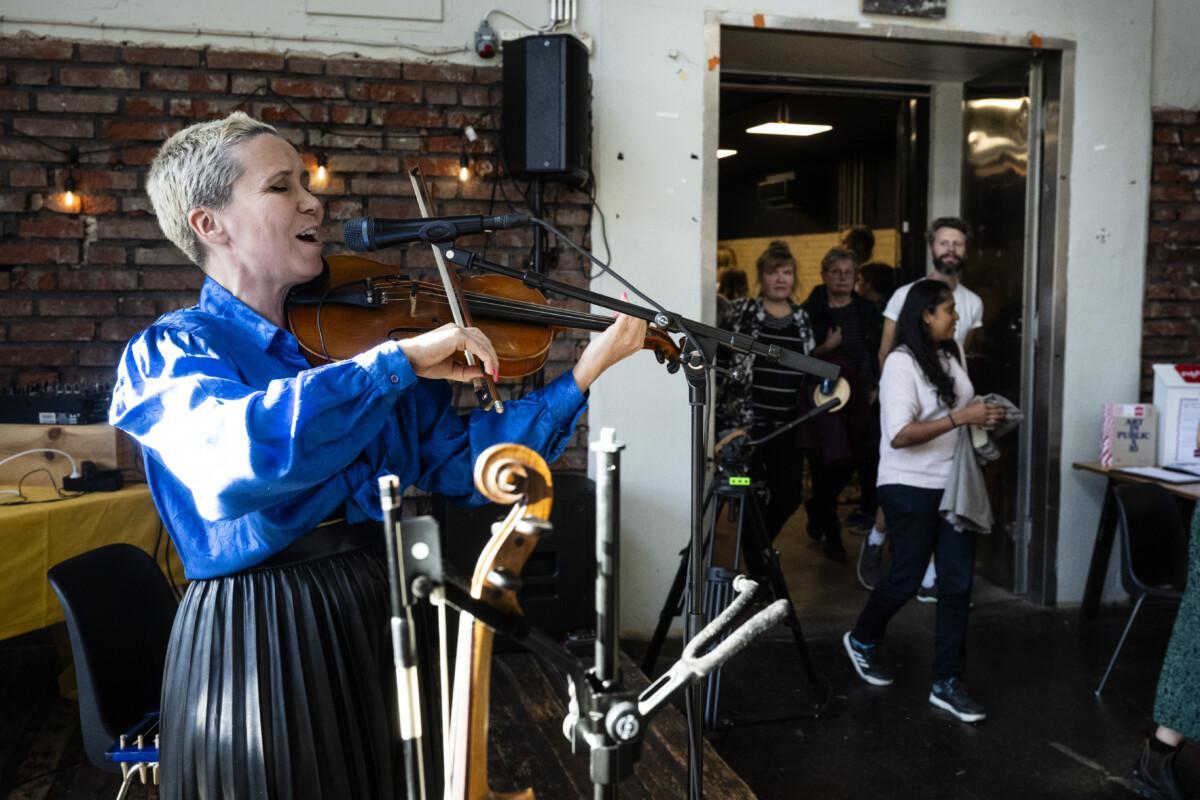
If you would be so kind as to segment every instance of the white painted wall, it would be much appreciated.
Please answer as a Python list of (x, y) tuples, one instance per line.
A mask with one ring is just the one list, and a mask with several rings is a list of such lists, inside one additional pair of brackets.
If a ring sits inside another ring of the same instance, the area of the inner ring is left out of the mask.
[[(1137, 398), (1142, 304), (1126, 302), (1143, 294), (1154, 0), (1009, 0), (954, 0), (943, 22), (862, 15), (857, 0), (727, 0), (722, 22), (753, 27), (756, 12), (766, 12), (765, 25), (820, 29), (832, 26), (870, 36), (893, 35), (906, 26), (951, 33), (999, 34), (1021, 43), (1031, 33), (1076, 42), (1075, 99), (1071, 160), (1062, 199), (1069, 202), (1068, 287), (1058, 584), (1061, 603), (1080, 599), (1100, 506), (1101, 481), (1071, 471), (1070, 462), (1097, 457), (1100, 402)], [(583, 0), (579, 26), (594, 36), (594, 162), (616, 266), (631, 280), (671, 308), (693, 318), (711, 319), (716, 221), (716, 108), (704, 106), (717, 75), (707, 63), (719, 54), (719, 39), (702, 6), (690, 0)], [(53, 35), (155, 42), (238, 44), (259, 49), (309, 49), (331, 53), (355, 50), (379, 57), (414, 57), (389, 43), (399, 40), (428, 48), (462, 46), (491, 2), (467, 0), (445, 3), (443, 23), (305, 16), (303, 0), (211, 0), (202, 20), (189, 6), (142, 0), (113, 0), (101, 11), (88, 0), (59, 0), (51, 12), (41, 0), (7, 0), (0, 33), (10, 35), (23, 28)], [(592, 390), (592, 427), (611, 426), (629, 446), (623, 456), (624, 630), (647, 632), (653, 625), (688, 530), (689, 425), (686, 387), (679, 376), (668, 376), (647, 357), (622, 365)], [(1174, 55), (1158, 64), (1157, 87), (1189, 82), (1188, 96), (1162, 90), (1163, 101), (1194, 105), (1194, 53), (1182, 67)], [(211, 25), (230, 31), (279, 32), (285, 39), (163, 33), (146, 28)], [(1160, 1), (1159, 26), (1194, 17), (1187, 0)], [(546, 5), (535, 0), (520, 0), (505, 7), (532, 20), (545, 19)], [(1171, 55), (1191, 44), (1172, 30), (1165, 40)], [(448, 59), (481, 64), (470, 53), (457, 53)], [(613, 293), (613, 283), (602, 278), (596, 288)], [(57, 22), (11, 21), (51, 17)]]
[(1200, 75), (1200, 49), (1196, 45), (1197, 36), (1200, 36), (1200, 3), (1193, 0), (1155, 0), (1153, 49), (1154, 55), (1152, 102), (1154, 108), (1172, 108), (1193, 109), (1200, 108), (1200, 83), (1195, 76)]
[[(930, 116), (929, 215), (930, 219), (942, 216), (958, 216), (961, 211), (963, 148), (963, 85), (959, 83), (940, 83), (931, 86), (930, 105)], [(924, 227), (925, 221), (916, 221), (917, 228)]]

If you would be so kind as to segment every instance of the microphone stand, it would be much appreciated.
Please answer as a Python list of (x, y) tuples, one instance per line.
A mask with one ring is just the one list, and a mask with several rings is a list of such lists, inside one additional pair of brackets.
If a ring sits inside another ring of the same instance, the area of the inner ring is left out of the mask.
[[(704, 625), (704, 556), (703, 502), (707, 471), (706, 456), (707, 390), (710, 356), (703, 349), (703, 340), (693, 341), (689, 336), (682, 359), (684, 374), (688, 384), (691, 416), (690, 551), (690, 570), (684, 641), (685, 645), (695, 641)], [(703, 797), (702, 761), (703, 757), (703, 685), (697, 682), (688, 687), (685, 699), (688, 736), (689, 778), (689, 797), (698, 800)]]
[(400, 519), (401, 496), (398, 477), (389, 474), (378, 478), (384, 521), (385, 543), (389, 576), (389, 593), (391, 613), (391, 635), (398, 697), (399, 719), (405, 766), (406, 793), (408, 800), (426, 800), (426, 784), (424, 771), (423, 732), (417, 648), (412, 611), (412, 597), (404, 560), (397, 557), (405, 550)]
[[(704, 624), (703, 579), (704, 505), (707, 471), (706, 455), (707, 391), (708, 376), (717, 346), (723, 346), (737, 352), (771, 360), (784, 367), (829, 381), (837, 380), (841, 366), (773, 345), (766, 345), (752, 337), (707, 325), (671, 312), (660, 312), (551, 279), (541, 274), (492, 262), (448, 242), (440, 246), (446, 261), (465, 268), (474, 268), (518, 279), (531, 288), (555, 293), (645, 320), (668, 332), (685, 334), (681, 359), (688, 385), (691, 425), (690, 581), (684, 643), (689, 646), (697, 641)], [(697, 682), (689, 688), (685, 698), (688, 733), (689, 799), (700, 800), (703, 793), (702, 765), (703, 751), (703, 687)]]

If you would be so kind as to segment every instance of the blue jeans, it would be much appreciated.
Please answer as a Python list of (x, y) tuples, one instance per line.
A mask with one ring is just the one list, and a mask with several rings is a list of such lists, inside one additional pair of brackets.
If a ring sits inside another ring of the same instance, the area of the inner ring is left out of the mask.
[(936, 557), (938, 594), (933, 672), (934, 681), (961, 676), (964, 670), (966, 635), (976, 542), (976, 534), (955, 529), (937, 513), (943, 491), (895, 484), (878, 486), (878, 495), (887, 521), (892, 567), (884, 580), (874, 589), (851, 635), (862, 644), (876, 644), (882, 641), (889, 621), (917, 592), (931, 555)]

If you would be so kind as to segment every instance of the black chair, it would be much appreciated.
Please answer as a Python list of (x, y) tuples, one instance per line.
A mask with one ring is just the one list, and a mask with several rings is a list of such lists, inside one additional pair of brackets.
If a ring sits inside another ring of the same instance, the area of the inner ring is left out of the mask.
[(1176, 500), (1167, 490), (1156, 484), (1139, 483), (1119, 485), (1113, 489), (1118, 513), (1118, 538), (1120, 550), (1120, 573), (1123, 586), (1135, 602), (1126, 625), (1102, 679), (1094, 692), (1097, 697), (1101, 694), (1129, 633), (1134, 620), (1147, 597), (1156, 597), (1178, 602), (1182, 597), (1187, 578), (1188, 556), (1188, 534), (1184, 526)]
[(123, 774), (124, 780), (118, 798), (123, 797), (135, 773), (146, 781), (146, 770), (157, 767), (157, 717), (167, 645), (177, 605), (175, 594), (152, 557), (130, 544), (112, 544), (84, 553), (52, 567), (47, 575), (64, 611), (76, 673), (83, 744), (90, 762), (103, 771)]

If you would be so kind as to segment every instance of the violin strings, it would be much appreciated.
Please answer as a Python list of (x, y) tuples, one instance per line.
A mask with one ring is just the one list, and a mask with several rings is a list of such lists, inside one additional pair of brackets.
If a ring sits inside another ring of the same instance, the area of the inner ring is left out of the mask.
[[(531, 303), (525, 303), (484, 298), (469, 298), (469, 308), (475, 312), (526, 312), (536, 315), (547, 322), (561, 324), (567, 326), (592, 327), (605, 327), (612, 322), (598, 316)], [(408, 298), (385, 295), (384, 302), (401, 302)]]
[[(482, 307), (504, 310), (522, 310), (542, 313), (563, 320), (601, 323), (607, 326), (612, 321), (601, 316), (578, 312), (553, 306), (517, 300), (510, 300), (476, 292), (463, 292), (464, 297)], [(407, 279), (383, 278), (375, 281), (377, 287), (382, 288), (385, 301), (390, 301), (395, 299), (390, 290), (397, 287), (406, 292), (404, 297), (409, 297), (414, 287), (420, 292), (437, 299), (446, 299), (446, 294), (444, 288), (432, 282)]]
[[(584, 324), (608, 326), (611, 320), (599, 315), (590, 314), (552, 306), (517, 300), (508, 300), (474, 292), (463, 292), (472, 309), (507, 311), (525, 311), (537, 314), (565, 324)], [(385, 288), (382, 294), (384, 302), (399, 302), (412, 296), (411, 289), (414, 284), (410, 282), (407, 287), (401, 282), (401, 289), (407, 288), (411, 291), (401, 293), (399, 296)], [(427, 286), (417, 282), (418, 293), (436, 299), (446, 299), (445, 290), (431, 285)]]
[[(513, 310), (535, 312), (569, 323), (578, 322), (602, 325), (606, 327), (611, 324), (611, 320), (601, 316), (525, 301), (504, 299), (477, 292), (463, 292), (464, 297), (475, 305), (497, 310)], [(443, 299), (447, 296), (444, 287), (430, 281), (391, 277), (375, 278), (375, 286), (382, 290), (384, 302), (397, 300), (390, 290), (397, 288), (404, 292), (404, 297), (409, 297), (415, 288), (418, 293), (423, 293), (432, 298)]]

